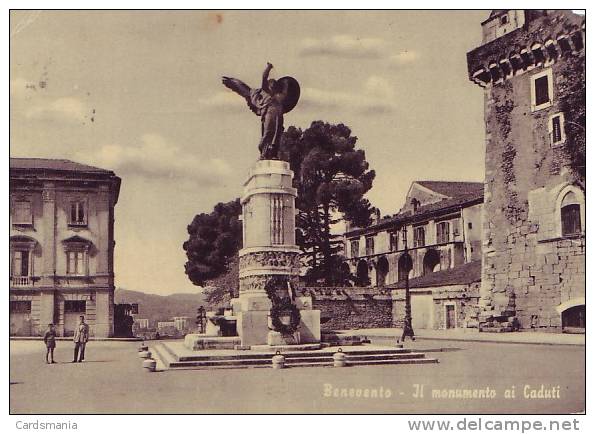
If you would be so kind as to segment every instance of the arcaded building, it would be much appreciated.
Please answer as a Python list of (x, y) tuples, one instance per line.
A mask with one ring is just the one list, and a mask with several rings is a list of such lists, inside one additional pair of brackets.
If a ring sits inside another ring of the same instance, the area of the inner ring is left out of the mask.
[(375, 221), (372, 225), (366, 228), (350, 228), (344, 233), (345, 255), (351, 272), (356, 278), (356, 286), (377, 286), (381, 287), (402, 281), (407, 273), (403, 264), (404, 243), (403, 228), (407, 234), (407, 247), (413, 263), (409, 275), (411, 279), (439, 271), (448, 270), (472, 261), (481, 259), (481, 215), (484, 185), (480, 182), (416, 181), (411, 184), (403, 205), (398, 213), (390, 217)]
[[(477, 304), (481, 265), (481, 219), (483, 204), (484, 184), (479, 182), (416, 181), (411, 184), (403, 205), (397, 214), (377, 221), (369, 227), (349, 229), (344, 235), (346, 265), (355, 277), (355, 285), (365, 287), (377, 287), (369, 295), (375, 298), (375, 316), (382, 320), (379, 307), (384, 303), (392, 301), (392, 325), (401, 326), (405, 307), (405, 277), (409, 277), (413, 325), (414, 329), (443, 329), (476, 326), (478, 313)], [(405, 247), (412, 261), (412, 269), (407, 273)], [(355, 302), (356, 291), (348, 302)]]
[(108, 337), (114, 334), (114, 208), (119, 196), (120, 178), (110, 171), (65, 160), (27, 158), (10, 158), (10, 334), (16, 336), (40, 336), (49, 323), (55, 323), (59, 336), (71, 336), (80, 315), (84, 315), (92, 337)]
[(485, 163), (486, 181), (484, 200), (482, 278), (480, 293), (480, 328), (486, 331), (504, 331), (516, 328), (560, 330), (584, 329), (585, 321), (585, 18), (570, 11), (550, 10), (494, 10), (483, 24), (483, 43), (467, 54), (469, 78), (483, 89), (485, 105), (486, 155)]

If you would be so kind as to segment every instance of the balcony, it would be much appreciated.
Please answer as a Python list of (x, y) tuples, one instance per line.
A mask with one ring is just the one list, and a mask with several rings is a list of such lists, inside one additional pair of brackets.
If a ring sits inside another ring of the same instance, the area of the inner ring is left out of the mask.
[(11, 279), (11, 286), (18, 287), (25, 286), (29, 286), (33, 285), (33, 281), (30, 276), (12, 276)]

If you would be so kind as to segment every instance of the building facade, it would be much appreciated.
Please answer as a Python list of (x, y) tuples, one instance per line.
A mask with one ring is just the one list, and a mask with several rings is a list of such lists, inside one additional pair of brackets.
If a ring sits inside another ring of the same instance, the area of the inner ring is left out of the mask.
[[(411, 184), (403, 206), (394, 216), (378, 220), (368, 228), (348, 230), (344, 235), (346, 266), (354, 277), (356, 286), (374, 288), (361, 294), (357, 290), (329, 291), (312, 295), (325, 314), (345, 311), (349, 320), (344, 322), (348, 325), (371, 321), (361, 317), (366, 307), (375, 311), (375, 319), (385, 326), (389, 317), (391, 326), (402, 327), (405, 308), (405, 278), (408, 277), (411, 290), (411, 304), (414, 329), (441, 329), (477, 326), (478, 308), (477, 304), (481, 265), (481, 224), (484, 184), (477, 182), (416, 181)], [(405, 247), (412, 263), (408, 264)]]
[(112, 337), (114, 329), (114, 208), (119, 196), (120, 180), (113, 172), (65, 160), (10, 158), (10, 334), (18, 336), (40, 336), (49, 323), (55, 323), (59, 336), (72, 336), (80, 315), (84, 315), (92, 337)]
[(484, 202), (482, 283), (480, 293), (480, 327), (484, 330), (509, 330), (517, 327), (555, 329), (564, 327), (584, 329), (585, 323), (585, 54), (585, 18), (569, 11), (521, 10), (494, 10), (483, 24), (483, 44), (467, 54), (469, 79), (483, 88), (485, 105), (486, 151), (486, 181)]
[(433, 272), (450, 269), (481, 258), (481, 217), (483, 198), (483, 183), (471, 182), (417, 181), (412, 183), (406, 197), (405, 203), (399, 212), (394, 216), (380, 220), (366, 228), (348, 230), (344, 235), (346, 265), (355, 277), (357, 286), (387, 286), (403, 280), (406, 274), (403, 254), (405, 248), (403, 231), (405, 227), (408, 252), (414, 262), (408, 278), (419, 277)]

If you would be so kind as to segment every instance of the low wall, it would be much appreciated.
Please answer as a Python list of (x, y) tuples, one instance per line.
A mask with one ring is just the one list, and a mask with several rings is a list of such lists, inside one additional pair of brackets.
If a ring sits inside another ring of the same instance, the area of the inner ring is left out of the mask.
[(376, 328), (385, 328), (393, 326), (393, 306), (390, 291), (377, 288), (360, 288), (346, 287), (342, 288), (311, 287), (300, 290), (302, 294), (312, 297), (313, 303), (313, 309), (321, 310), (321, 327), (322, 331), (349, 329)]

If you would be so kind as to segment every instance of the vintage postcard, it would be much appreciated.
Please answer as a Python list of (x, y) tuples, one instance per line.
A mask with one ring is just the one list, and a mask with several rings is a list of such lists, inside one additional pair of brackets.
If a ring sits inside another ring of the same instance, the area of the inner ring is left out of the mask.
[(437, 10), (49, 10), (10, 10), (10, 104), (9, 233), (10, 411), (19, 430), (75, 430), (68, 415), (127, 414), (268, 414), (567, 415), (531, 419), (531, 425), (505, 425), (505, 419), (465, 418), (441, 428), (422, 418), (410, 418), (409, 430), (578, 431), (577, 415), (586, 412), (585, 356), (586, 18), (584, 11), (541, 9)]

